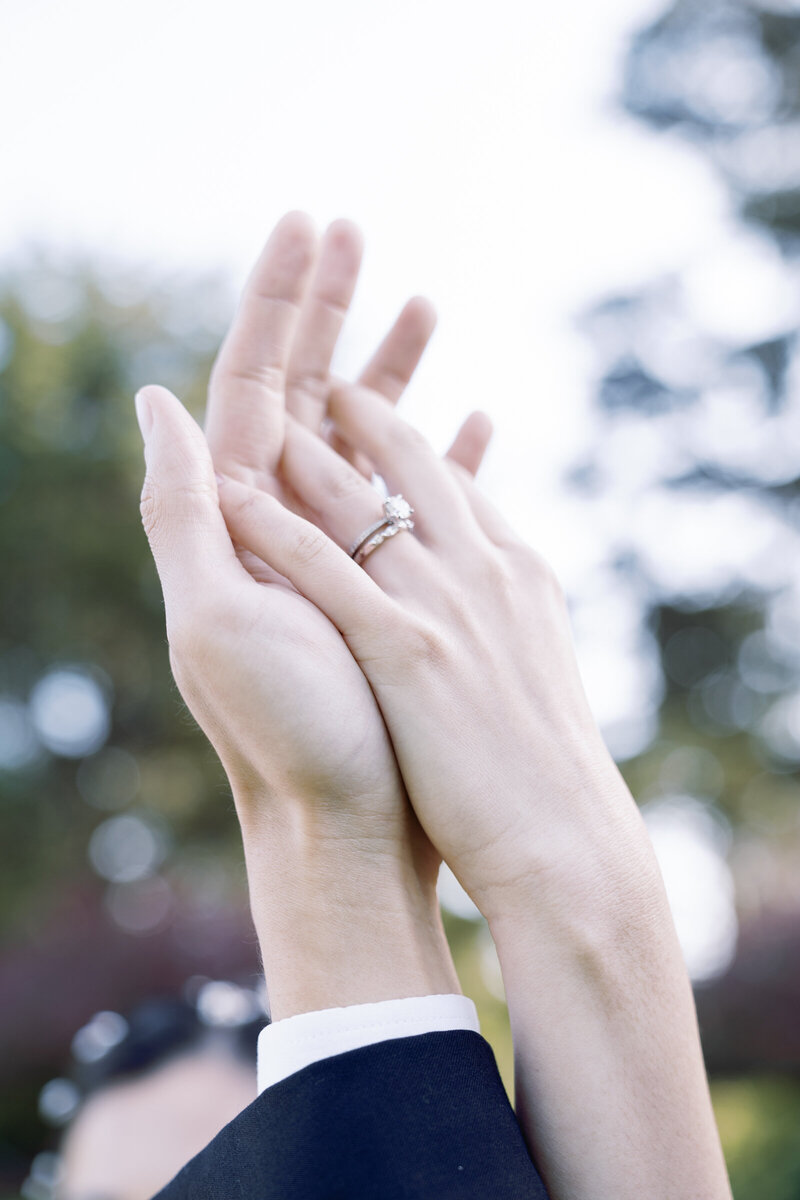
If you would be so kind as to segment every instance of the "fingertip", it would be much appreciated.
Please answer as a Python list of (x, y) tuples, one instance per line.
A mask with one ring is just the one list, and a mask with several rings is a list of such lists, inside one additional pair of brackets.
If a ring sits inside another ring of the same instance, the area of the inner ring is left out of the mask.
[(318, 250), (318, 233), (315, 223), (309, 214), (301, 210), (292, 210), (282, 216), (273, 229), (260, 258), (255, 265), (251, 277), (259, 278), (266, 264), (278, 264), (279, 268), (294, 275), (303, 276), (311, 268)]
[(173, 401), (177, 399), (171, 391), (163, 386), (156, 384), (146, 384), (139, 388), (134, 399), (142, 398), (148, 404), (163, 402), (166, 397), (166, 402)]
[(135, 395), (134, 400), (136, 415), (143, 441), (146, 443), (152, 427), (152, 414), (146, 389), (139, 389)]
[(474, 410), (467, 418), (465, 424), (469, 426), (471, 434), (486, 444), (491, 440), (494, 432), (494, 426), (492, 421), (488, 414), (482, 410)]
[(362, 403), (394, 410), (395, 406), (389, 398), (381, 392), (359, 381), (352, 382), (343, 380), (339, 380), (330, 388), (328, 400), (328, 412), (335, 425), (336, 422), (336, 412)]
[(287, 234), (302, 237), (310, 236), (316, 239), (317, 231), (316, 224), (309, 213), (301, 209), (293, 209), (284, 214), (275, 225), (273, 233)]
[(355, 222), (348, 218), (343, 217), (334, 219), (328, 226), (324, 236), (338, 248), (346, 248), (356, 250), (359, 254), (363, 251), (364, 243), (363, 231)]
[(493, 425), (487, 414), (480, 410), (476, 410), (465, 419), (445, 457), (474, 476), (479, 470), (493, 432)]
[(134, 401), (136, 414), (143, 440), (146, 444), (152, 431), (156, 412), (165, 405), (171, 405), (180, 403), (170, 391), (161, 385), (149, 384), (141, 387), (135, 392)]
[(401, 319), (408, 321), (430, 336), (437, 325), (438, 319), (437, 311), (432, 301), (423, 295), (419, 294), (408, 300), (401, 314)]

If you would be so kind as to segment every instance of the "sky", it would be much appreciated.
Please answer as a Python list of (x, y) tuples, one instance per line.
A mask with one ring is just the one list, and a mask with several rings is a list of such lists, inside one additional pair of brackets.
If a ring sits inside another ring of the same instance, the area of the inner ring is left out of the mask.
[[(321, 228), (336, 216), (350, 216), (363, 228), (368, 251), (339, 368), (356, 370), (409, 294), (423, 292), (440, 311), (438, 332), (408, 397), (408, 412), (442, 447), (466, 411), (485, 407), (497, 424), (496, 480), (525, 475), (534, 513), (579, 438), (585, 403), (585, 351), (570, 323), (589, 297), (643, 279), (688, 258), (724, 219), (725, 200), (703, 164), (676, 141), (658, 141), (613, 111), (612, 99), (627, 34), (661, 7), (652, 0), (575, 0), (552, 7), (507, 0), (488, 5), (450, 1), (292, 0), (291, 4), (162, 0), (110, 4), (97, 0), (6, 0), (0, 9), (0, 111), (14, 115), (2, 138), (5, 184), (0, 191), (0, 255), (29, 242), (96, 251), (117, 260), (199, 270), (221, 266), (240, 282), (276, 219), (291, 207), (307, 210)], [(530, 528), (557, 557), (559, 539), (533, 520)], [(519, 497), (497, 496), (513, 508)]]
[[(592, 426), (590, 349), (575, 327), (575, 316), (594, 298), (694, 264), (691, 300), (710, 329), (748, 330), (756, 312), (775, 311), (775, 287), (763, 254), (740, 245), (731, 253), (731, 218), (726, 197), (704, 162), (676, 138), (648, 134), (613, 105), (627, 37), (664, 7), (658, 0), (563, 0), (553, 7), (524, 0), (336, 0), (295, 0), (282, 4), (237, 0), (117, 0), (4, 0), (0, 7), (0, 111), (7, 115), (1, 151), (0, 261), (33, 244), (169, 273), (224, 270), (238, 286), (276, 220), (289, 209), (304, 208), (322, 229), (334, 217), (349, 216), (363, 228), (367, 246), (362, 276), (335, 366), (343, 374), (356, 373), (409, 295), (424, 293), (440, 312), (438, 330), (404, 401), (405, 412), (442, 450), (465, 414), (477, 407), (489, 412), (497, 431), (483, 474), (485, 488), (513, 523), (550, 559), (568, 590), (599, 561), (613, 531), (560, 493), (558, 479), (586, 443)], [(637, 618), (608, 577), (593, 581), (593, 619), (576, 630), (589, 697), (602, 726), (641, 711), (644, 694), (652, 694), (652, 664), (636, 649)], [(750, 289), (745, 300), (733, 301), (744, 269)]]
[[(14, 116), (3, 131), (0, 200), (0, 259), (31, 243), (101, 255), (112, 262), (146, 264), (161, 272), (224, 270), (238, 287), (275, 221), (292, 207), (307, 210), (320, 228), (339, 215), (353, 218), (365, 232), (366, 254), (359, 288), (334, 367), (344, 374), (356, 373), (410, 294), (424, 293), (439, 310), (439, 328), (405, 399), (405, 411), (442, 450), (469, 410), (486, 409), (497, 429), (484, 473), (484, 486), (519, 530), (547, 556), (569, 589), (607, 535), (578, 518), (557, 493), (560, 474), (580, 453), (590, 431), (590, 348), (574, 327), (575, 316), (591, 299), (683, 267), (724, 239), (730, 220), (726, 197), (705, 163), (677, 138), (654, 136), (620, 113), (613, 103), (628, 36), (663, 8), (661, 0), (569, 0), (551, 8), (518, 0), (498, 0), (490, 6), (461, 0), (296, 0), (283, 4), (238, 0), (137, 0), (137, 4), (88, 0), (5, 0), (0, 6), (0, 111)], [(718, 294), (714, 269), (695, 287), (700, 299)]]

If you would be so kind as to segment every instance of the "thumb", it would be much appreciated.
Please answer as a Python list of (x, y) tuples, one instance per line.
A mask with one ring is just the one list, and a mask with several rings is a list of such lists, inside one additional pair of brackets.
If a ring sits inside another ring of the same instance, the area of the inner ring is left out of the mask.
[(207, 586), (219, 568), (237, 560), (219, 507), (214, 469), (208, 445), (200, 428), (179, 400), (164, 387), (148, 386), (137, 393), (135, 402), (137, 417), (143, 435), (146, 470), (140, 505), (142, 519), (161, 582), (168, 614)]

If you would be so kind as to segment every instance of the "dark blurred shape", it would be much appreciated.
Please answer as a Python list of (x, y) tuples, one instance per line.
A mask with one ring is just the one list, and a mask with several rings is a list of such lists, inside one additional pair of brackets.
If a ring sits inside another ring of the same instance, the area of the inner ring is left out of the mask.
[(256, 1004), (254, 992), (246, 993), (250, 1003), (243, 1007), (240, 1020), (210, 1020), (202, 1004), (196, 1003), (204, 988), (217, 984), (232, 990), (237, 986), (223, 981), (206, 981), (196, 989), (195, 1003), (178, 996), (151, 998), (141, 1003), (125, 1017), (113, 1012), (98, 1012), (73, 1038), (73, 1067), (70, 1073), (83, 1097), (115, 1081), (150, 1070), (173, 1055), (184, 1052), (207, 1039), (211, 1031), (226, 1030), (225, 1043), (253, 1068), (255, 1062), (258, 1033), (269, 1021), (262, 1007)]
[(123, 1200), (149, 1200), (196, 1152), (255, 1097), (255, 1065), (258, 1034), (265, 1023), (264, 1009), (254, 991), (228, 981), (193, 979), (184, 990), (187, 995), (149, 998), (124, 1016), (114, 1011), (98, 1011), (72, 1038), (72, 1061), (66, 1076), (49, 1081), (40, 1093), (39, 1108), (44, 1119), (63, 1129), (58, 1151), (37, 1154), (21, 1191), (26, 1200), (75, 1200), (88, 1196), (114, 1195)]
[(710, 673), (723, 664), (726, 658), (726, 647), (721, 638), (711, 629), (688, 625), (681, 628), (671, 635), (663, 647), (663, 660), (665, 669), (669, 678), (682, 687), (691, 687), (707, 677)]

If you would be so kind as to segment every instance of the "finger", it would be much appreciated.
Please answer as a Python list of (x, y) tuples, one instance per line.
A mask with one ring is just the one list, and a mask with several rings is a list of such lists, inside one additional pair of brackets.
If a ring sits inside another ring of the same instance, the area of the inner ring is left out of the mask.
[(337, 340), (356, 286), (363, 250), (363, 240), (359, 229), (351, 221), (337, 220), (330, 225), (324, 236), (316, 269), (307, 295), (302, 306), (288, 364), (286, 380), (286, 408), (294, 417), (318, 432), (326, 413), (330, 366)]
[(246, 284), (236, 316), (220, 350), (211, 373), (206, 431), (215, 464), (223, 472), (253, 480), (272, 471), (279, 458), (283, 439), (285, 378), (291, 343), (315, 258), (317, 241), (312, 222), (306, 214), (291, 211), (278, 222)]
[(377, 392), (396, 405), (414, 373), (435, 329), (437, 317), (432, 304), (424, 297), (418, 296), (410, 299), (401, 311), (390, 330), (360, 374), (358, 383)]
[(481, 412), (474, 412), (465, 419), (450, 448), (445, 454), (445, 458), (461, 467), (473, 477), (477, 474), (492, 435), (492, 425), (488, 416)]
[[(408, 301), (383, 340), (359, 376), (359, 383), (378, 392), (395, 405), (410, 381), (435, 328), (436, 322), (436, 311), (427, 299), (417, 296)], [(327, 436), (329, 443), (341, 456), (349, 461), (368, 479), (373, 475), (373, 466), (365, 455), (352, 448), (332, 431)], [(331, 385), (346, 385), (346, 380), (331, 380)]]
[(334, 427), (330, 426), (324, 435), (327, 443), (341, 458), (350, 463), (366, 480), (371, 481), (374, 474), (373, 465), (365, 455), (351, 448), (336, 432)]
[(338, 433), (354, 449), (367, 455), (392, 492), (401, 492), (416, 510), (415, 519), (433, 540), (435, 528), (441, 528), (449, 538), (458, 530), (461, 536), (475, 526), (471, 511), (462, 491), (445, 464), (419, 432), (399, 417), (391, 404), (375, 392), (356, 385), (331, 389), (329, 411)]
[(363, 570), (319, 528), (286, 508), (273, 496), (224, 476), (219, 484), (220, 504), (230, 535), (289, 580), (298, 591), (329, 617), (346, 639), (356, 656), (370, 658), (385, 642), (386, 634), (398, 617), (394, 603)]
[[(383, 497), (359, 472), (321, 439), (291, 419), (287, 424), (286, 436), (281, 466), (284, 479), (313, 522), (321, 528), (349, 555), (365, 530), (384, 517)], [(402, 531), (387, 539), (385, 545), (375, 548), (365, 559), (362, 566), (383, 589), (396, 597), (405, 591), (404, 582), (413, 582), (414, 588), (419, 591), (419, 575), (426, 552), (412, 531)]]
[(163, 387), (149, 386), (137, 393), (137, 413), (145, 442), (146, 475), (141, 498), (142, 519), (162, 585), (168, 619), (174, 618), (176, 611), (205, 589), (218, 571), (243, 570), (238, 562), (218, 504), (215, 476), (210, 453), (202, 431), (178, 399)]

